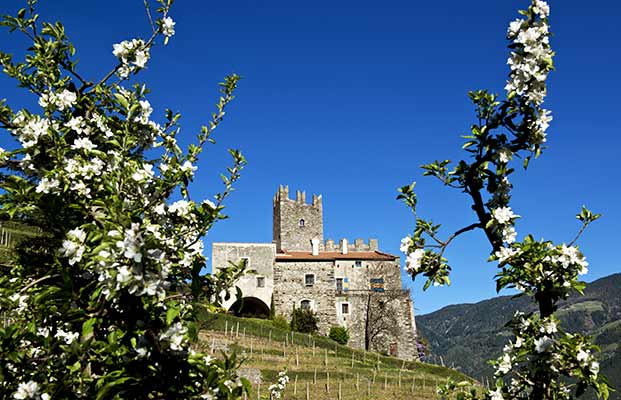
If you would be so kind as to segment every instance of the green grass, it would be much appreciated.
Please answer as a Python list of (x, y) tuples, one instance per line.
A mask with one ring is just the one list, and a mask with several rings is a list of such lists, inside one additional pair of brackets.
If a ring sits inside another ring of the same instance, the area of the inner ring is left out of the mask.
[(339, 399), (339, 386), (342, 399), (354, 399), (358, 400), (383, 398), (390, 399), (436, 399), (436, 386), (445, 382), (449, 378), (459, 381), (471, 379), (457, 371), (439, 366), (412, 361), (407, 361), (379, 354), (350, 348), (339, 344), (326, 337), (296, 333), (275, 327), (269, 320), (238, 318), (230, 315), (205, 313), (200, 316), (201, 330), (196, 350), (211, 352), (213, 343), (218, 350), (224, 346), (245, 358), (242, 367), (260, 371), (262, 381), (261, 388), (255, 383), (252, 388), (251, 399), (257, 399), (257, 391), (261, 391), (261, 397), (266, 399), (268, 386), (275, 382), (278, 372), (286, 369), (291, 380), (285, 393), (286, 399), (306, 399), (307, 388), (311, 399)]
[(572, 304), (569, 306), (563, 308), (558, 311), (558, 316), (568, 313), (577, 312), (589, 312), (591, 313), (600, 311), (604, 311), (602, 302), (598, 301), (590, 300), (592, 301), (584, 301)]

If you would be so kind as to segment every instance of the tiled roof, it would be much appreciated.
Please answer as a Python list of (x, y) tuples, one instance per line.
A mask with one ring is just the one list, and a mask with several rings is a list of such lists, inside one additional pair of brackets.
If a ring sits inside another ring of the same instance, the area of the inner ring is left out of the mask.
[(276, 254), (276, 261), (321, 261), (344, 260), (366, 260), (395, 261), (398, 257), (393, 255), (377, 251), (350, 251), (346, 254), (336, 251), (325, 251), (319, 252), (319, 255), (314, 256), (311, 252), (297, 251), (284, 251), (286, 252)]

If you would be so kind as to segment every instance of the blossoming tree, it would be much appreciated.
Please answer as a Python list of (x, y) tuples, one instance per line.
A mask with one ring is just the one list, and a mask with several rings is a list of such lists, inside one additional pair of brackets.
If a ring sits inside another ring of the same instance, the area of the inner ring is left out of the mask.
[[(417, 199), (413, 184), (401, 188), (399, 197), (415, 212), (416, 227), (413, 233), (402, 240), (401, 249), (407, 256), (405, 269), (414, 278), (421, 274), (427, 278), (424, 287), (450, 284), (449, 273), (451, 268), (443, 255), (447, 247), (457, 236), (476, 229), (482, 229), (492, 248), (490, 261), (498, 261), (497, 290), (515, 288), (537, 301), (539, 314), (516, 314), (509, 323), (515, 338), (505, 346), (503, 355), (493, 362), (497, 379), (495, 387), (483, 396), (489, 399), (569, 399), (582, 394), (589, 387), (593, 387), (599, 397), (607, 398), (610, 388), (605, 377), (599, 375), (599, 365), (593, 354), (597, 349), (587, 336), (563, 332), (554, 314), (559, 301), (567, 298), (571, 290), (582, 291), (586, 285), (577, 278), (586, 273), (588, 264), (575, 243), (586, 227), (600, 216), (583, 207), (577, 216), (582, 225), (575, 239), (567, 244), (556, 245), (549, 241), (540, 241), (529, 235), (519, 242), (514, 225), (518, 217), (510, 207), (512, 185), (508, 179), (514, 170), (510, 165), (517, 158), (523, 158), (523, 167), (527, 168), (529, 161), (542, 153), (546, 139), (546, 132), (552, 119), (551, 112), (542, 107), (546, 93), (546, 79), (553, 66), (548, 20), (550, 8), (543, 0), (533, 0), (527, 10), (519, 11), (522, 17), (510, 23), (507, 35), (511, 51), (508, 61), (510, 68), (506, 99), (502, 100), (496, 95), (482, 89), (469, 94), (475, 105), (478, 123), (474, 124), (463, 148), (470, 154), (451, 168), (449, 160), (435, 162), (423, 166), (424, 175), (436, 177), (445, 185), (462, 191), (469, 195), (476, 218), (474, 222), (444, 239), (439, 236), (440, 226), (419, 217), (416, 211)], [(459, 385), (450, 383), (438, 390), (447, 399)], [(461, 398), (478, 398), (476, 389), (457, 394)]]
[(212, 201), (191, 199), (189, 186), (193, 179), (199, 154), (222, 119), (240, 78), (230, 75), (220, 85), (221, 95), (211, 119), (198, 133), (196, 143), (183, 150), (177, 143), (179, 115), (167, 109), (160, 123), (154, 122), (146, 85), (139, 83), (130, 84), (150, 60), (150, 49), (162, 40), (165, 45), (175, 32), (175, 23), (169, 15), (172, 0), (159, 0), (153, 13), (145, 1), (153, 33), (149, 38), (128, 40), (112, 46), (117, 66), (95, 81), (79, 74), (73, 48), (61, 23), (41, 22), (34, 8), (36, 0), (31, 0), (14, 16), (3, 16), (0, 24), (27, 36), (32, 43), (23, 61), (17, 63), (10, 54), (0, 53), (4, 73), (39, 98), (37, 110), (13, 110), (4, 99), (0, 103), (0, 127), (16, 139), (14, 150), (0, 150), (1, 218), (21, 221), (43, 233), (21, 244), (14, 263), (0, 268), (0, 310), (10, 317), (0, 330), (0, 397), (4, 399), (105, 399), (238, 398), (249, 385), (237, 376), (235, 356), (218, 361), (190, 350), (190, 340), (196, 337), (192, 301), (211, 301), (210, 307), (218, 306), (217, 295), (235, 279), (241, 268), (231, 267), (214, 276), (200, 275), (205, 264), (202, 239), (214, 222), (222, 218), (223, 203), (245, 162), (241, 152), (230, 150), (234, 162), (222, 176), (225, 188)]

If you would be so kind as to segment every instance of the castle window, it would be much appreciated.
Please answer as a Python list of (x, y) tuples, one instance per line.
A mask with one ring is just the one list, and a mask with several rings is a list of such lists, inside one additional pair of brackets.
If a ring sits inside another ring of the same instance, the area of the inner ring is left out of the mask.
[(355, 266), (358, 267), (362, 267), (362, 261), (355, 261)]
[(370, 281), (371, 290), (375, 292), (384, 292), (384, 279), (382, 278), (372, 278)]
[(306, 274), (305, 277), (305, 284), (307, 287), (311, 287), (314, 286), (315, 280), (315, 275), (313, 274)]
[(343, 278), (336, 278), (336, 290), (340, 292), (343, 291)]
[(299, 222), (299, 227), (303, 228), (305, 225), (305, 221), (304, 219), (300, 219)]
[(302, 300), (300, 304), (300, 308), (303, 310), (311, 310), (311, 301), (309, 300)]
[(261, 288), (265, 287), (265, 278), (263, 277), (257, 277), (257, 287)]
[(341, 306), (341, 310), (342, 314), (349, 314), (349, 303), (342, 303)]

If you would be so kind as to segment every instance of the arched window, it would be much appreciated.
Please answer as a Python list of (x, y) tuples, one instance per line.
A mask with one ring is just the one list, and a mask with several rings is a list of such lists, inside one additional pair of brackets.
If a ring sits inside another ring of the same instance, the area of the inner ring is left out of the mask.
[(301, 309), (304, 310), (311, 310), (311, 301), (309, 300), (302, 300), (300, 304)]
[(305, 221), (304, 219), (300, 219), (299, 222), (299, 227), (304, 227), (305, 225)]

